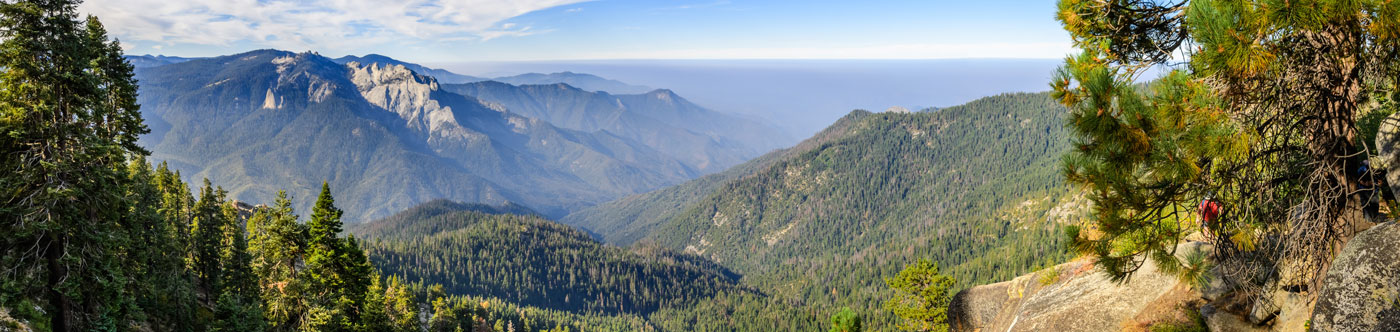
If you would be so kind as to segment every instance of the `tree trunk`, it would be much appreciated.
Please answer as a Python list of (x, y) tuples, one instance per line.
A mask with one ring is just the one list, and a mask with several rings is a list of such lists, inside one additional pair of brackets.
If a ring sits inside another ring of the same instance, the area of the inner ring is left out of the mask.
[(71, 313), (70, 303), (67, 298), (59, 289), (66, 272), (64, 266), (60, 261), (63, 255), (64, 240), (59, 236), (51, 233), (46, 237), (47, 242), (45, 257), (48, 269), (46, 286), (49, 293), (49, 300), (52, 313), (50, 313), (52, 332), (66, 332), (71, 330), (69, 325)]

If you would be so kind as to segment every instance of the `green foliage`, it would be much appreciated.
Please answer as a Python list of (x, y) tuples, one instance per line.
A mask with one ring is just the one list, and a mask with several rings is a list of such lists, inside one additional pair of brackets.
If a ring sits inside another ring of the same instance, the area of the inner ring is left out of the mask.
[[(77, 1), (14, 1), (0, 3), (0, 69), (0, 142), (0, 167), (6, 170), (0, 176), (0, 234), (0, 303), (0, 307), (39, 306), (47, 316), (46, 328), (59, 331), (115, 328), (128, 319), (144, 314), (132, 302), (142, 285), (132, 285), (145, 276), (135, 276), (128, 267), (149, 268), (147, 257), (128, 254), (149, 252), (142, 248), (132, 250), (131, 245), (156, 234), (149, 232), (153, 222), (148, 204), (133, 218), (125, 218), (131, 204), (126, 198), (132, 186), (126, 157), (148, 153), (136, 145), (137, 136), (147, 132), (134, 99), (136, 90), (130, 67), (123, 61), (119, 44), (108, 40), (105, 30), (96, 19), (78, 20), (76, 12)], [(34, 312), (27, 308), (14, 313), (24, 315)], [(41, 317), (16, 317), (34, 322)]]
[(831, 326), (830, 332), (861, 332), (862, 328), (861, 319), (854, 311), (849, 308), (844, 308), (839, 312), (831, 316)]
[(939, 274), (938, 266), (930, 261), (922, 259), (911, 264), (894, 277), (885, 279), (888, 286), (896, 292), (895, 296), (886, 302), (884, 308), (902, 320), (895, 325), (898, 329), (909, 331), (935, 331), (944, 332), (948, 331), (947, 310), (953, 294), (951, 290), (955, 281), (950, 277)]
[[(1094, 229), (1070, 230), (1076, 250), (1093, 255), (1114, 280), (1123, 280), (1146, 261), (1157, 263), (1165, 272), (1195, 274), (1172, 253), (1175, 245), (1192, 227), (1189, 211), (1202, 199), (1214, 196), (1226, 211), (1217, 222), (1205, 226), (1217, 249), (1216, 259), (1231, 279), (1257, 296), (1270, 277), (1317, 286), (1337, 246), (1371, 218), (1364, 209), (1377, 191), (1368, 189), (1369, 175), (1357, 171), (1374, 136), (1375, 117), (1386, 112), (1387, 98), (1397, 83), (1393, 75), (1400, 66), (1400, 6), (1392, 1), (1243, 1), (1061, 0), (1057, 17), (1084, 54), (1066, 59), (1066, 65), (1052, 82), (1057, 98), (1075, 114), (1068, 120), (1079, 141), (1064, 163), (1068, 180), (1086, 188), (1096, 204)], [(1145, 89), (1130, 84), (1147, 68), (1163, 65), (1176, 69)], [(1187, 62), (1172, 63), (1173, 55)]]
[(738, 285), (737, 276), (717, 265), (699, 258), (653, 247), (640, 246), (627, 249), (603, 245), (578, 230), (534, 216), (491, 214), (469, 210), (436, 209), (430, 206), (413, 210), (423, 219), (391, 218), (355, 228), (371, 241), (366, 242), (371, 258), (384, 273), (402, 277), (405, 281), (444, 285), (448, 294), (498, 297), (520, 304), (573, 312), (646, 314), (662, 307), (690, 304), (722, 291), (745, 291)]
[(774, 151), (730, 168), (722, 172), (708, 175), (681, 184), (627, 197), (574, 212), (563, 218), (561, 222), (598, 233), (606, 242), (622, 246), (633, 244), (649, 234), (657, 227), (668, 221), (688, 212), (686, 208), (719, 190), (726, 184), (742, 177), (754, 174), (778, 162), (845, 136), (849, 127), (872, 114), (868, 112), (852, 112), (821, 132), (793, 147)]
[(1149, 258), (1167, 273), (1188, 270), (1174, 254), (1177, 246), (1186, 235), (1199, 229), (1193, 221), (1195, 203), (1204, 195), (1205, 161), (1217, 156), (1241, 152), (1248, 138), (1239, 137), (1209, 89), (1181, 72), (1174, 72), (1152, 83), (1146, 96), (1125, 77), (1106, 65), (1103, 56), (1086, 50), (1081, 56), (1067, 59), (1052, 84), (1055, 98), (1071, 110), (1067, 122), (1075, 139), (1075, 148), (1065, 156), (1063, 168), (1067, 181), (1086, 191), (1094, 205), (1094, 221), (1090, 230), (1069, 229), (1072, 247), (1080, 253), (1092, 254), (1111, 280), (1123, 282)]
[[(648, 317), (667, 330), (701, 330), (727, 324), (741, 330), (809, 330), (826, 328), (829, 312), (847, 306), (862, 312), (876, 312), (886, 297), (883, 279), (897, 273), (905, 263), (924, 258), (943, 263), (943, 272), (959, 281), (952, 291), (973, 285), (1011, 279), (1046, 263), (1067, 261), (1072, 254), (1064, 249), (1061, 225), (1081, 217), (1074, 207), (1083, 206), (1075, 194), (1064, 189), (1058, 167), (1061, 154), (1070, 147), (1061, 109), (1047, 94), (1008, 94), (980, 99), (961, 106), (910, 114), (854, 112), (828, 131), (773, 160), (753, 165), (752, 173), (740, 174), (716, 186), (697, 198), (684, 193), (647, 197), (673, 200), (626, 205), (645, 207), (681, 206), (662, 222), (636, 218), (637, 223), (658, 223), (643, 241), (698, 254), (723, 264), (742, 276), (745, 283), (765, 292), (766, 297), (723, 294), (687, 310), (661, 310)], [(889, 329), (894, 324), (892, 315), (870, 315), (863, 322), (870, 329)]]
[(294, 330), (301, 322), (302, 315), (307, 309), (308, 281), (297, 268), (307, 246), (305, 226), (297, 222), (297, 217), (293, 212), (285, 192), (279, 192), (273, 206), (258, 209), (248, 221), (249, 245), (253, 258), (252, 269), (258, 277), (260, 294), (263, 300), (265, 317), (271, 329), (279, 331)]

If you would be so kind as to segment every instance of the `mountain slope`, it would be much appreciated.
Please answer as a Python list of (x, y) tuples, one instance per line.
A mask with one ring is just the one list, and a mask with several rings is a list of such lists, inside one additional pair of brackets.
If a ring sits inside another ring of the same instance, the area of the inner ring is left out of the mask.
[(774, 128), (764, 124), (705, 109), (686, 100), (668, 90), (656, 90), (642, 95), (613, 95), (603, 92), (589, 92), (564, 84), (518, 86), (497, 82), (490, 81), (464, 84), (444, 84), (444, 90), (475, 97), (501, 105), (510, 112), (545, 121), (567, 128), (591, 132), (605, 131), (646, 144), (706, 173), (719, 171), (787, 143), (789, 139)]
[[(862, 251), (905, 247), (894, 244), (955, 243), (947, 235), (970, 231), (995, 221), (994, 212), (1010, 203), (1062, 192), (1058, 169), (1059, 154), (1069, 146), (1060, 121), (1060, 110), (1044, 93), (996, 96), (932, 113), (903, 114), (889, 113), (873, 114), (850, 126), (847, 135), (776, 163), (749, 176), (726, 184), (653, 231), (649, 239), (665, 246), (700, 253), (746, 274), (769, 275), (785, 281), (817, 271), (785, 268), (803, 266), (788, 260), (797, 256), (810, 261), (812, 253), (857, 254)], [(960, 250), (975, 249), (971, 245), (952, 247)]]
[(855, 111), (840, 119), (828, 128), (792, 147), (774, 151), (721, 172), (707, 175), (691, 181), (642, 194), (633, 195), (573, 212), (560, 220), (564, 223), (586, 229), (601, 236), (604, 241), (621, 246), (630, 245), (647, 235), (659, 224), (687, 212), (686, 208), (718, 190), (725, 184), (753, 174), (791, 156), (807, 151), (848, 134), (848, 127), (872, 114), (864, 111)]
[(613, 94), (640, 94), (655, 90), (645, 86), (631, 85), (620, 81), (603, 78), (595, 75), (583, 73), (575, 73), (567, 71), (547, 74), (537, 73), (529, 73), (512, 76), (494, 78), (490, 80), (516, 85), (537, 85), (564, 84), (588, 91), (605, 92)]
[(737, 275), (703, 259), (655, 247), (620, 248), (601, 244), (579, 231), (538, 217), (492, 213), (479, 207), (437, 202), (419, 206), (391, 217), (350, 228), (351, 232), (366, 239), (367, 254), (386, 275), (397, 275), (411, 282), (442, 283), (448, 293), (501, 298), (511, 302), (550, 309), (603, 314), (643, 314), (665, 307), (684, 306), (719, 292), (751, 292), (737, 285)]
[[(873, 114), (857, 111), (804, 146), (746, 165), (739, 173), (705, 178), (675, 187), (709, 192), (666, 192), (634, 196), (565, 218), (584, 225), (624, 231), (620, 244), (637, 235), (627, 231), (651, 228), (639, 241), (701, 255), (744, 275), (743, 281), (772, 297), (719, 296), (703, 305), (683, 310), (661, 310), (649, 318), (661, 326), (683, 330), (707, 328), (706, 317), (720, 315), (738, 329), (810, 330), (824, 326), (825, 315), (846, 305), (866, 313), (876, 312), (888, 295), (883, 280), (919, 257), (942, 264), (944, 273), (957, 277), (960, 286), (1008, 279), (1068, 256), (1061, 246), (1059, 224), (1079, 216), (1081, 203), (1062, 186), (1057, 164), (1069, 141), (1062, 124), (1063, 110), (1044, 93), (999, 95), (932, 112)], [(889, 316), (870, 314), (866, 323), (878, 331), (891, 323)], [(601, 209), (610, 207), (624, 208), (615, 215)], [(682, 211), (656, 213), (668, 208)]]
[(692, 178), (697, 171), (640, 143), (605, 133), (589, 133), (557, 128), (545, 122), (505, 113), (476, 99), (442, 91), (433, 78), (416, 74), (402, 66), (342, 65), (315, 54), (267, 50), (140, 69), (137, 74), (142, 83), (140, 102), (153, 131), (140, 142), (154, 151), (153, 158), (166, 160), (189, 175), (208, 177), (227, 186), (234, 198), (247, 201), (269, 201), (277, 189), (288, 189), (300, 207), (308, 206), (320, 181), (331, 181), (351, 220), (369, 220), (436, 198), (488, 203), (519, 202), (551, 215)]

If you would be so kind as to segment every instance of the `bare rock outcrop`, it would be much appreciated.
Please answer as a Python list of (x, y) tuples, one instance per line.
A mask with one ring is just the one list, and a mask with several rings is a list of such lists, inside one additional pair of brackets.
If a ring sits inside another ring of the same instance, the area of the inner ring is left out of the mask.
[(1390, 170), (1386, 174), (1386, 180), (1390, 185), (1393, 192), (1400, 192), (1396, 186), (1400, 186), (1400, 113), (1395, 113), (1383, 119), (1378, 129), (1376, 137), (1377, 157), (1378, 165), (1372, 165), (1378, 168)]
[[(1172, 276), (1159, 272), (1154, 264), (1147, 264), (1125, 283), (1115, 283), (1101, 273), (1086, 259), (1058, 265), (1048, 271), (1022, 276), (1007, 282), (973, 287), (955, 295), (950, 306), (950, 326), (952, 331), (1102, 331), (1139, 330), (1163, 320), (1177, 320), (1181, 307), (1202, 302), (1201, 294)], [(1183, 244), (1184, 250), (1200, 250), (1201, 244)]]
[(1339, 255), (1334, 260), (1324, 279), (1324, 283), (1311, 316), (1311, 323), (1314, 330), (1321, 331), (1400, 331), (1400, 226), (1393, 222), (1387, 222), (1368, 229), (1350, 240)]

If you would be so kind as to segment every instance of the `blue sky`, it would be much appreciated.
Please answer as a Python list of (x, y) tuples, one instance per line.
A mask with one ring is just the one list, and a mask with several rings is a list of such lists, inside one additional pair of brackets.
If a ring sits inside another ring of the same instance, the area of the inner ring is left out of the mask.
[(732, 0), (707, 1), (565, 0), (421, 0), (399, 1), (367, 0), (293, 1), (239, 0), (88, 0), (79, 10), (97, 15), (126, 46), (128, 53), (206, 56), (236, 53), (257, 48), (276, 48), (296, 51), (313, 50), (329, 56), (376, 53), (416, 62), (623, 59), (933, 59), (956, 58), (1059, 58), (1071, 52), (1069, 39), (1053, 18), (1054, 0), (960, 1), (756, 1)]

